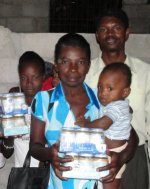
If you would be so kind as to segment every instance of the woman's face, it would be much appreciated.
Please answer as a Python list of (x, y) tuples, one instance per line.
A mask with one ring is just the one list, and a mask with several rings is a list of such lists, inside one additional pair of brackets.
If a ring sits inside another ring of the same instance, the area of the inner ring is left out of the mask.
[(90, 63), (87, 57), (86, 51), (82, 48), (78, 47), (67, 46), (62, 48), (59, 55), (59, 56), (55, 65), (56, 66), (56, 70), (58, 73), (59, 77), (62, 82), (62, 84), (71, 87), (76, 87), (82, 85), (83, 81), (84, 81), (85, 77), (88, 72), (90, 65)]
[(20, 81), (20, 85), (26, 97), (34, 97), (34, 96), (41, 88), (44, 77), (43, 74), (41, 74), (40, 68), (31, 62), (31, 63), (28, 64), (21, 69), (19, 75)]

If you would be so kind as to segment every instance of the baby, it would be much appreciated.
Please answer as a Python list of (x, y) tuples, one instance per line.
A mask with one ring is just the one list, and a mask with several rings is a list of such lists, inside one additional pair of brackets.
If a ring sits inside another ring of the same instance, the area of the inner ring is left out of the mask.
[[(107, 147), (110, 151), (120, 152), (121, 151), (127, 146), (127, 141), (130, 135), (131, 125), (130, 126), (131, 118), (131, 113), (128, 100), (126, 98), (130, 94), (130, 90), (131, 80), (132, 76), (130, 68), (125, 64), (121, 62), (120, 63), (116, 62), (108, 65), (104, 68), (99, 77), (98, 86), (98, 98), (100, 102), (101, 105), (100, 110), (100, 118), (91, 122), (90, 122), (83, 117), (81, 117), (77, 118), (76, 124), (80, 126), (91, 128), (100, 128), (104, 129), (105, 139)], [(111, 188), (112, 189), (114, 185), (117, 189), (118, 187), (113, 182), (120, 182), (121, 180), (121, 176), (125, 169), (125, 165), (124, 165), (116, 176), (115, 180), (112, 182), (105, 184), (108, 186), (106, 187), (104, 185), (104, 188)]]

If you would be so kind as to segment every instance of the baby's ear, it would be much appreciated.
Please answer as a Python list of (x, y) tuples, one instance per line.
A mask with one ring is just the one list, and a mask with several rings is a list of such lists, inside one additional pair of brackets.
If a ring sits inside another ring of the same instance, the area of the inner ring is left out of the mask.
[(123, 92), (123, 98), (126, 98), (130, 93), (131, 89), (128, 87), (124, 89)]

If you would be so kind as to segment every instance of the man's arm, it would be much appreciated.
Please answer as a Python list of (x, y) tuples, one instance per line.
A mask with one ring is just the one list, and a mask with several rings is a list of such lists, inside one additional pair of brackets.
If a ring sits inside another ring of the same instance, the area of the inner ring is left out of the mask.
[(150, 84), (149, 86), (150, 78), (150, 69), (148, 70), (147, 71), (147, 81), (146, 79), (147, 83), (144, 85), (146, 86), (145, 95), (145, 118), (146, 122), (147, 134), (148, 145), (148, 149), (149, 159), (150, 157)]

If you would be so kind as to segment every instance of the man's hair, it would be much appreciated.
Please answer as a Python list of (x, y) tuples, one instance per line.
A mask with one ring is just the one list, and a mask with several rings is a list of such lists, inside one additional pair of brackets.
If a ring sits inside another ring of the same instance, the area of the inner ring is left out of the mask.
[(91, 52), (89, 43), (87, 41), (82, 35), (74, 33), (69, 33), (67, 34), (66, 34), (59, 39), (55, 47), (55, 53), (54, 51), (55, 58), (55, 62), (57, 62), (60, 52), (61, 51), (63, 47), (69, 46), (74, 47), (79, 47), (84, 49), (86, 53), (87, 57), (89, 61), (90, 64), (91, 54)]
[(38, 66), (40, 70), (43, 75), (45, 74), (45, 63), (43, 59), (36, 53), (33, 51), (26, 51), (26, 52), (22, 54), (20, 58), (19, 57), (18, 72), (20, 73), (22, 69), (31, 64), (34, 65), (36, 65), (37, 68)]
[(132, 79), (132, 75), (131, 70), (128, 65), (125, 64), (121, 62), (116, 62), (109, 64), (105, 66), (101, 73), (102, 74), (108, 71), (114, 72), (115, 73), (120, 72), (125, 76), (126, 80), (123, 82), (126, 82), (126, 84), (129, 88), (130, 87)]
[(97, 31), (100, 25), (101, 20), (103, 20), (101, 19), (108, 16), (113, 17), (114, 17), (120, 20), (125, 28), (125, 29), (129, 28), (129, 19), (126, 13), (122, 9), (114, 8), (108, 8), (110, 9), (106, 9), (102, 10), (96, 18), (96, 31)]

